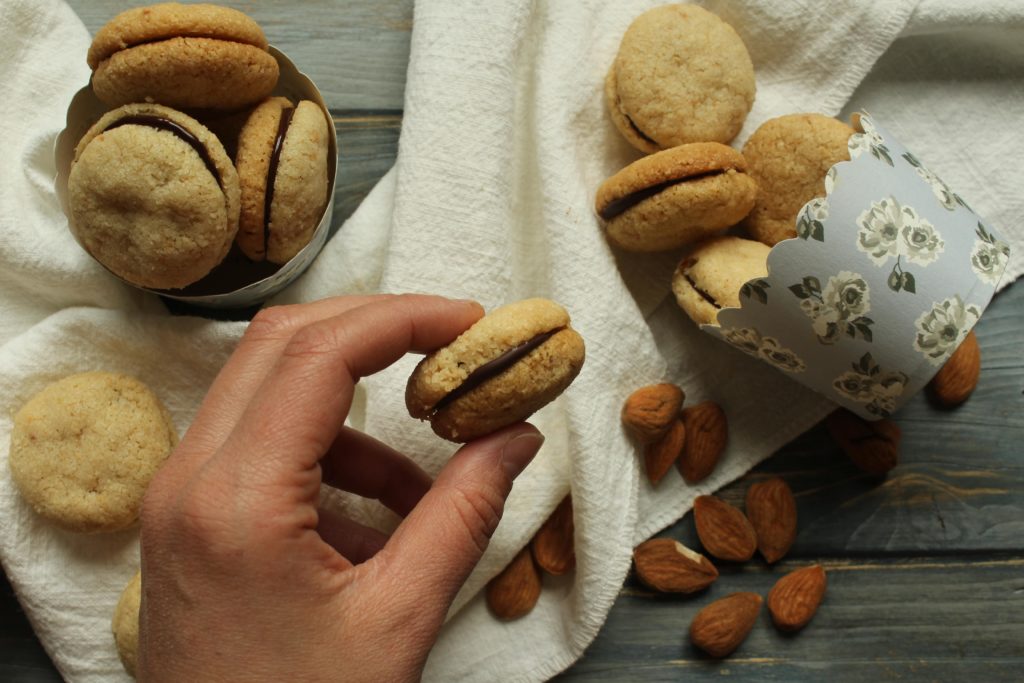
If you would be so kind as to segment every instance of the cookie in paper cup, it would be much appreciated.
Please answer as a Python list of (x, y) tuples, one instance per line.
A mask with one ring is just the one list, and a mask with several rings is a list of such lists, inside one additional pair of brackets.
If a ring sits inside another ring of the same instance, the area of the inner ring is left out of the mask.
[(953, 190), (866, 113), (853, 118), (855, 133), (849, 140), (850, 160), (833, 165), (826, 174), (826, 195), (807, 202), (796, 217), (796, 238), (781, 241), (767, 254), (768, 275), (746, 281), (739, 292), (739, 307), (719, 309), (716, 323), (700, 325), (703, 330), (781, 370), (803, 384), (865, 418), (876, 419), (891, 415), (930, 380), (974, 327), (993, 295), (1009, 259), (1009, 245)]
[[(337, 147), (336, 140), (328, 124), (326, 197), (309, 241), (282, 265), (265, 260), (253, 262), (235, 246), (220, 263), (200, 279), (177, 289), (161, 289), (143, 286), (112, 273), (133, 286), (187, 303), (216, 308), (242, 308), (260, 303), (281, 290), (300, 275), (310, 265), (325, 243), (330, 229), (337, 164)], [(55, 146), (57, 172), (55, 187), (61, 206), (68, 218), (72, 233), (83, 248), (88, 247), (75, 224), (70, 206), (68, 182), (76, 146), (86, 133), (110, 108), (98, 99), (90, 84), (75, 95), (68, 109), (66, 129), (58, 136)], [(318, 88), (282, 53), (271, 45), (268, 50), (280, 66), (280, 77), (272, 95), (288, 98), (293, 104), (305, 100), (313, 102), (322, 111), (327, 123), (331, 121), (330, 113)], [(234, 155), (235, 139), (247, 112), (222, 114), (197, 111), (196, 116), (221, 139), (230, 154)]]

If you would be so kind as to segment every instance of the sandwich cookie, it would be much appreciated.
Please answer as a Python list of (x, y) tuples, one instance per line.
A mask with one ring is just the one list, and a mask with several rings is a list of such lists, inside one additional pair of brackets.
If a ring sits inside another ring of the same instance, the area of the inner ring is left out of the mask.
[(45, 388), (28, 401), (14, 417), (9, 458), (12, 479), (26, 502), (39, 514), (65, 529), (81, 532), (115, 531), (132, 525), (137, 519), (146, 489), (152, 477), (178, 441), (171, 418), (158, 398), (140, 381), (130, 376), (105, 372), (88, 372), (67, 377)]
[(236, 169), (218, 139), (196, 120), (171, 108), (150, 104), (131, 104), (106, 113), (86, 134), (77, 145), (68, 180), (71, 227), (86, 250), (113, 273), (138, 286), (162, 289), (181, 288), (202, 278), (226, 257), (238, 229), (239, 189)]
[(825, 196), (825, 175), (834, 164), (850, 159), (847, 143), (854, 130), (846, 124), (833, 118), (818, 114), (794, 114), (771, 119), (762, 124), (746, 142), (742, 152), (748, 163), (748, 171), (758, 184), (757, 199), (753, 209), (744, 221), (744, 227), (752, 237), (770, 246), (782, 240), (796, 237), (796, 217), (801, 209), (811, 198)]
[(136, 102), (155, 102), (181, 108), (235, 109), (257, 102), (270, 94), (279, 79), (279, 66), (268, 50), (268, 44), (262, 29), (251, 19), (237, 10), (209, 4), (188, 5), (166, 3), (128, 10), (116, 16), (97, 32), (87, 55), (87, 63), (93, 71), (92, 86), (97, 97), (110, 106)]
[(673, 277), (672, 288), (679, 305), (695, 323), (702, 324), (717, 324), (718, 310), (739, 307), (740, 290), (747, 281), (767, 275), (767, 258), (771, 248), (759, 242), (732, 236), (719, 236), (696, 245), (683, 257)]
[(631, 251), (657, 251), (673, 249), (722, 231), (740, 221), (753, 207), (757, 192), (756, 183), (746, 172), (746, 163), (740, 152), (720, 143), (705, 142), (683, 145), (642, 158), (626, 167), (605, 181), (597, 191), (595, 207), (599, 217), (605, 221), (609, 241), (616, 246)]
[(239, 136), (236, 163), (241, 191), (241, 209), (237, 243), (249, 260), (285, 264), (308, 244), (318, 226), (328, 201), (328, 122), (322, 109), (314, 102), (305, 100), (293, 105), (287, 98), (275, 97), (262, 102), (248, 118)]
[(754, 100), (755, 88), (753, 65), (745, 46), (735, 30), (715, 15), (695, 5), (673, 4), (654, 8), (636, 18), (624, 35), (617, 55), (606, 77), (605, 96), (612, 120), (625, 139), (638, 150), (649, 153), (686, 143), (703, 141), (730, 142), (740, 130)]
[(467, 442), (529, 417), (564, 391), (578, 374), (585, 360), (584, 340), (570, 326), (570, 317), (563, 307), (552, 301), (534, 298), (502, 306), (478, 321), (447, 346), (430, 354), (419, 363), (408, 380), (406, 391), (406, 406), (413, 417), (429, 420), (436, 434), (451, 441)]

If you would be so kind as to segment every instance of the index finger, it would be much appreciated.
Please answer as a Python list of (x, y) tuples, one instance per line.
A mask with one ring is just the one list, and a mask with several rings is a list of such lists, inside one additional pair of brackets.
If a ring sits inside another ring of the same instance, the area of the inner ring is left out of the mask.
[(304, 471), (315, 466), (338, 434), (350, 407), (355, 383), (361, 378), (385, 368), (409, 351), (428, 352), (449, 343), (483, 315), (483, 309), (475, 302), (457, 301), (431, 296), (403, 295), (387, 301), (373, 302), (303, 328), (291, 338), (275, 366), (267, 376), (225, 444), (223, 451), (225, 457), (259, 461), (255, 468), (240, 467), (238, 471), (250, 472), (264, 484), (269, 483), (268, 478), (289, 481), (281, 475)]

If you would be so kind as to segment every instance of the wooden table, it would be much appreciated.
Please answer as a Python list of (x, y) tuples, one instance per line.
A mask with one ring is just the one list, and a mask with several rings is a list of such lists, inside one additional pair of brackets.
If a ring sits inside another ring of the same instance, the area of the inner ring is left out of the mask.
[[(818, 427), (721, 492), (726, 499), (739, 504), (749, 483), (774, 475), (783, 475), (797, 494), (801, 532), (792, 553), (774, 570), (759, 562), (722, 570), (722, 579), (705, 594), (688, 600), (657, 595), (628, 578), (601, 634), (579, 662), (560, 678), (565, 681), (606, 681), (719, 680), (724, 674), (740, 680), (804, 681), (927, 680), (1024, 681), (1024, 340), (1024, 287), (1018, 284), (997, 297), (977, 329), (984, 359), (980, 388), (965, 406), (953, 411), (938, 411), (920, 395), (897, 416), (904, 433), (902, 462), (882, 484), (858, 472)], [(284, 3), (227, 2), (254, 15), (275, 45), (287, 53), (321, 88), (334, 117), (341, 154), (335, 212), (336, 226), (348, 217), (395, 158), (402, 117), (403, 92), (412, 18), (412, 0), (326, 2), (315, 0), (295, 9)], [(782, 636), (771, 627), (765, 613), (737, 654), (722, 663), (703, 658), (685, 639), (690, 619), (708, 601), (734, 591), (751, 590), (765, 595), (777, 577), (790, 568), (821, 562), (830, 574), (825, 604), (809, 627), (795, 637)], [(59, 681), (59, 677), (33, 635), (5, 580), (0, 600), (0, 681)], [(91, 32), (124, 6), (116, 0), (70, 0)], [(698, 547), (690, 515), (662, 534)]]

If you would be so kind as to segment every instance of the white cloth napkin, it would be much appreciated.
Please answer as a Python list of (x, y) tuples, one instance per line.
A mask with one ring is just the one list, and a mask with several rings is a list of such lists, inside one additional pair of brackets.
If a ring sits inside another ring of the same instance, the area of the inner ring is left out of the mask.
[[(830, 405), (772, 370), (700, 333), (677, 309), (667, 286), (677, 255), (625, 256), (608, 250), (591, 206), (599, 182), (637, 156), (617, 135), (604, 110), (601, 83), (629, 21), (655, 3), (648, 0), (528, 1), (419, 0), (416, 7), (400, 149), (396, 164), (326, 248), (312, 268), (278, 302), (371, 291), (423, 291), (479, 299), (487, 308), (529, 296), (549, 296), (566, 305), (587, 342), (588, 362), (569, 392), (533, 419), (549, 438), (536, 461), (518, 480), (490, 549), (461, 594), (427, 666), (427, 681), (537, 681), (570, 665), (597, 634), (628, 570), (633, 545), (686, 513), (693, 499), (734, 479), (821, 418)], [(803, 2), (704, 3), (736, 27), (751, 51), (758, 81), (758, 97), (738, 144), (765, 119), (785, 113), (867, 108), (1001, 231), (1015, 249), (1004, 284), (1024, 271), (1024, 136), (1018, 124), (1024, 96), (1024, 7), (1012, 0), (899, 2), (880, 0), (813, 12)], [(70, 237), (50, 186), (52, 144), (71, 96), (89, 77), (83, 62), (89, 36), (60, 0), (8, 0), (0, 6), (0, 65), (9, 94), (0, 103), (0, 132), (7, 145), (0, 188), (0, 446), (6, 449), (13, 413), (42, 386), (70, 372), (101, 368), (133, 373), (155, 388), (184, 431), (209, 383), (244, 328), (241, 324), (168, 317), (156, 302), (119, 284), (86, 257)], [(86, 538), (54, 530), (26, 509), (3, 466), (0, 470), (0, 559), (47, 651), (70, 682), (123, 680), (108, 625), (119, 592), (137, 566), (136, 532)], [(664, 379), (684, 385), (690, 402), (712, 397), (724, 406), (730, 420), (730, 447), (716, 473), (698, 487), (686, 487), (673, 470), (655, 491), (647, 483), (617, 420), (622, 399), (640, 384)], [(507, 625), (490, 618), (478, 591), (528, 539), (565, 493), (572, 491), (575, 505), (578, 566), (574, 576), (549, 580), (532, 615)], [(365, 381), (350, 422), (410, 454), (434, 473), (453, 450), (405, 413), (401, 394), (414, 358)], [(331, 493), (329, 501), (364, 522), (389, 530), (397, 520), (375, 503)]]

